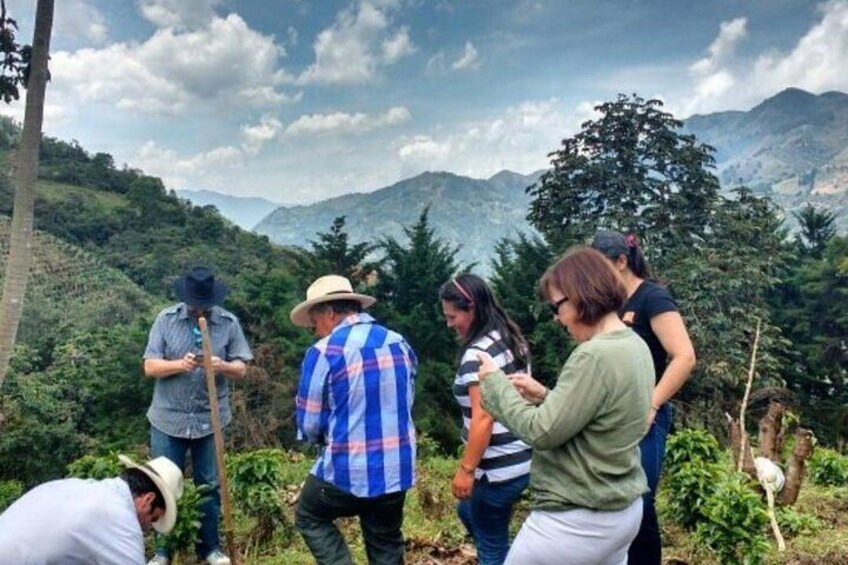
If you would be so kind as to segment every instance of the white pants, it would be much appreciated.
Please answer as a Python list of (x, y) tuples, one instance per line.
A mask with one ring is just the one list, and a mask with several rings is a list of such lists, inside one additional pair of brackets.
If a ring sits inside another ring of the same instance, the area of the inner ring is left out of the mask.
[(628, 548), (639, 530), (643, 509), (641, 496), (628, 507), (619, 511), (598, 511), (587, 509), (576, 509), (565, 511), (554, 511), (534, 510), (527, 518), (512, 545), (504, 565), (626, 565)]

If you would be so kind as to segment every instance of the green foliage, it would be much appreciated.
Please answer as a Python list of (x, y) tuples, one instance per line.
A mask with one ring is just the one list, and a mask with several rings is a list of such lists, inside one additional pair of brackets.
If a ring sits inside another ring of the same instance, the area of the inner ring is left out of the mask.
[(777, 522), (782, 534), (788, 537), (803, 536), (813, 535), (823, 529), (825, 525), (824, 522), (812, 514), (800, 512), (791, 507), (779, 507), (776, 511)]
[(1, 513), (23, 494), (24, 486), (20, 481), (10, 480), (0, 481), (0, 513)]
[(515, 240), (502, 240), (497, 244), (493, 261), (494, 273), (491, 281), (493, 289), (501, 304), (519, 326), (531, 347), (533, 376), (548, 386), (552, 386), (571, 347), (565, 338), (565, 334), (537, 298), (538, 283), (546, 269), (551, 265), (555, 258), (554, 250), (541, 238), (520, 234)]
[(602, 116), (583, 124), (580, 132), (562, 141), (561, 149), (552, 154), (551, 167), (528, 192), (533, 198), (528, 218), (553, 246), (559, 250), (591, 238), (597, 229), (606, 228), (638, 232), (646, 243), (650, 262), (662, 270), (670, 263), (665, 259), (682, 247), (692, 247), (708, 235), (712, 222), (711, 212), (717, 198), (720, 181), (707, 169), (713, 166), (712, 148), (697, 142), (695, 137), (678, 132), (683, 123), (662, 110), (661, 101), (619, 95), (616, 101), (603, 103), (595, 108)]
[(812, 256), (816, 258), (820, 258), (829, 242), (836, 234), (836, 226), (835, 228), (836, 215), (832, 212), (825, 210), (817, 210), (811, 203), (807, 203), (807, 205), (798, 212), (793, 213), (794, 217), (798, 220), (801, 231), (800, 236), (801, 242), (809, 251)]
[(707, 463), (697, 460), (681, 462), (673, 472), (667, 474), (664, 483), (668, 491), (668, 509), (670, 517), (680, 525), (690, 530), (696, 527), (698, 523), (705, 519), (704, 510), (706, 504), (713, 492), (718, 478), (722, 476), (724, 469), (719, 465), (712, 463)]
[(809, 462), (809, 476), (811, 481), (816, 484), (826, 486), (848, 486), (848, 458), (831, 449), (819, 447), (815, 451)]
[(86, 455), (68, 465), (68, 476), (72, 477), (101, 480), (118, 476), (124, 468), (119, 461), (116, 454), (112, 453), (107, 456), (102, 456)]
[(664, 467), (667, 473), (672, 475), (682, 466), (687, 463), (697, 463), (708, 464), (720, 462), (721, 448), (715, 437), (706, 430), (687, 428), (679, 431), (670, 436), (667, 441), (664, 462)]
[(255, 536), (258, 541), (267, 541), (279, 527), (289, 537), (293, 530), (286, 519), (280, 489), (283, 485), (283, 466), (285, 454), (281, 450), (265, 449), (233, 455), (227, 459), (227, 467), (230, 489), (239, 508), (247, 515), (257, 520)]
[(178, 554), (192, 555), (198, 538), (203, 514), (199, 508), (206, 499), (205, 494), (209, 487), (205, 485), (198, 486), (190, 479), (186, 479), (184, 483), (183, 492), (177, 504), (177, 515), (174, 527), (165, 539), (166, 548), (171, 555)]
[(362, 242), (354, 244), (349, 244), (349, 237), (345, 227), (345, 215), (335, 218), (329, 232), (317, 233), (317, 241), (311, 241), (311, 250), (304, 255), (305, 264), (300, 267), (310, 281), (327, 274), (337, 274), (348, 278), (356, 288), (365, 283), (370, 272), (376, 268), (376, 264), (365, 264), (366, 257), (374, 250), (375, 246), (371, 244)]
[(0, 20), (0, 96), (6, 104), (19, 99), (19, 87), (25, 88), (28, 80), (31, 51), (31, 46), (18, 44), (16, 38), (18, 28), (17, 21), (7, 16), (4, 4), (2, 16)]
[(757, 564), (762, 562), (770, 547), (765, 532), (769, 521), (765, 506), (760, 496), (752, 487), (748, 476), (740, 473), (727, 473), (720, 477), (711, 493), (705, 502), (702, 509), (704, 520), (698, 523), (695, 532), (695, 537), (713, 550), (723, 564)]

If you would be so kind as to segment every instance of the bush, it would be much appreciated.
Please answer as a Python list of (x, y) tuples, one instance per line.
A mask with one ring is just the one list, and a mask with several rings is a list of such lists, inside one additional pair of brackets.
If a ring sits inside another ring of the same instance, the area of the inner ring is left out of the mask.
[(209, 487), (205, 485), (197, 487), (191, 479), (185, 479), (183, 492), (178, 502), (176, 522), (173, 529), (165, 539), (166, 548), (171, 555), (179, 554), (192, 554), (198, 539), (203, 514), (200, 510), (200, 506), (206, 499), (205, 493)]
[(712, 494), (719, 479), (725, 472), (724, 468), (714, 463), (708, 464), (696, 459), (692, 461), (686, 461), (676, 466), (674, 473), (666, 476), (665, 485), (668, 496), (668, 508), (671, 519), (688, 529), (693, 530), (698, 523), (704, 520), (704, 508), (708, 499)]
[(0, 481), (0, 513), (1, 513), (23, 494), (24, 487), (22, 483), (14, 480), (8, 481)]
[(274, 449), (264, 449), (230, 456), (227, 461), (227, 468), (230, 491), (239, 508), (247, 515), (258, 520), (253, 534), (259, 542), (268, 540), (279, 527), (287, 538), (291, 537), (293, 531), (285, 516), (285, 510), (280, 490), (284, 483), (283, 464), (284, 452)]
[(695, 531), (696, 539), (710, 547), (722, 563), (747, 565), (761, 563), (770, 548), (765, 532), (769, 522), (764, 503), (758, 493), (751, 488), (749, 476), (740, 473), (732, 472), (721, 477), (714, 489), (703, 505), (702, 512), (705, 519), (699, 522)]
[(68, 465), (68, 476), (79, 478), (101, 480), (118, 476), (124, 468), (119, 461), (115, 453), (110, 453), (109, 455), (103, 456), (86, 455), (74, 461)]
[(848, 486), (848, 458), (831, 449), (817, 449), (811, 459), (809, 468), (811, 481), (816, 484), (826, 486)]
[(823, 529), (824, 523), (814, 515), (800, 512), (790, 507), (782, 507), (777, 509), (776, 516), (781, 531), (785, 536), (790, 537), (801, 535), (812, 535)]
[(722, 450), (716, 438), (707, 431), (699, 429), (684, 429), (669, 437), (667, 444), (664, 465), (667, 473), (674, 474), (678, 468), (688, 462), (700, 461), (704, 464), (719, 463)]

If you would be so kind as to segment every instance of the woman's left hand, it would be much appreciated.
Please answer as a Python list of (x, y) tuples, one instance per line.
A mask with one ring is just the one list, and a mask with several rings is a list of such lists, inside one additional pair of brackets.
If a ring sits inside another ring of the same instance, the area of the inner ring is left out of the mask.
[(474, 473), (469, 473), (460, 467), (456, 472), (452, 482), (452, 492), (455, 497), (460, 500), (464, 500), (470, 498), (474, 485), (475, 476)]
[(494, 362), (490, 355), (482, 351), (477, 353), (477, 356), (480, 363), (480, 366), (478, 370), (478, 379), (482, 381), (491, 374), (499, 370), (499, 367)]

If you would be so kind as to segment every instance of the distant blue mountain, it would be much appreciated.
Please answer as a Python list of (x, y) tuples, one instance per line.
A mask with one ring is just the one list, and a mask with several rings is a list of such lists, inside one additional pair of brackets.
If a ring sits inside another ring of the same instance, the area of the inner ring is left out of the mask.
[(178, 196), (188, 200), (196, 205), (203, 206), (210, 205), (215, 206), (222, 215), (243, 229), (252, 230), (260, 220), (281, 204), (263, 198), (253, 197), (238, 197), (207, 190), (176, 190)]
[(348, 194), (306, 206), (281, 207), (262, 220), (254, 230), (280, 244), (306, 246), (315, 239), (318, 232), (327, 232), (336, 216), (346, 216), (346, 227), (353, 242), (367, 241), (375, 242), (382, 237), (391, 236), (403, 240), (403, 227), (412, 225), (426, 207), (430, 206), (429, 219), (437, 237), (452, 245), (460, 245), (458, 258), (461, 263), (479, 263), (481, 272), (487, 272), (496, 242), (502, 238), (533, 231), (525, 218), (530, 200), (525, 191), (542, 173), (523, 175), (509, 171), (503, 171), (488, 179), (475, 179), (444, 172), (427, 172), (373, 192)]

